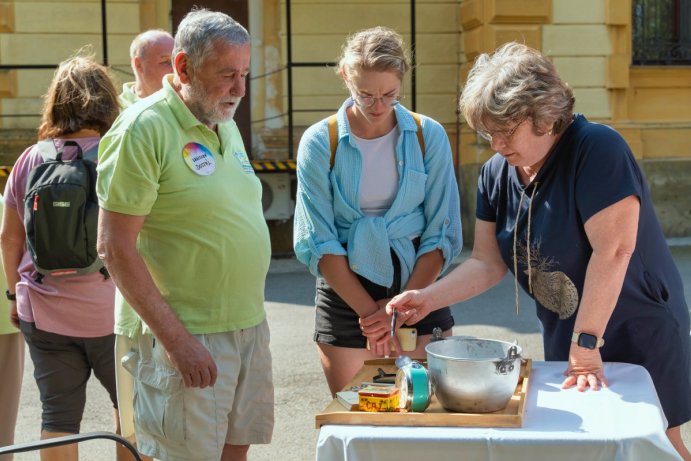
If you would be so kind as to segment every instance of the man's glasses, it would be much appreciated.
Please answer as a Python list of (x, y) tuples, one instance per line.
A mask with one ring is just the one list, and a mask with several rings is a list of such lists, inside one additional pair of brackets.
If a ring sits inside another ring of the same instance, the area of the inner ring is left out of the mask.
[(493, 132), (487, 131), (477, 130), (477, 134), (483, 138), (491, 143), (495, 139), (501, 139), (505, 142), (510, 142), (512, 137), (517, 130), (523, 123), (526, 120), (524, 120), (517, 123), (512, 129), (508, 130), (497, 130)]
[(401, 97), (400, 95), (390, 96), (385, 96), (377, 98), (370, 96), (365, 96), (353, 93), (351, 97), (358, 106), (365, 108), (369, 108), (375, 105), (377, 101), (381, 101), (383, 105), (388, 106), (394, 106), (399, 103)]

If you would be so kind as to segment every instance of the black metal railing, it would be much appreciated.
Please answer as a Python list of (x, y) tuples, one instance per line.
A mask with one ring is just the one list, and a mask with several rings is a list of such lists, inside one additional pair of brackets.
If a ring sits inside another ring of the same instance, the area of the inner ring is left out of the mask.
[[(106, 0), (100, 0), (101, 32), (102, 51), (103, 65), (108, 67), (108, 55), (107, 19)], [(0, 65), (0, 71), (27, 70), (56, 69), (59, 65), (55, 64), (18, 64), (16, 65)], [(40, 117), (40, 114), (20, 114), (0, 113), (0, 117), (6, 117), (10, 118), (21, 117)]]
[(83, 442), (96, 439), (104, 439), (111, 440), (123, 446), (129, 451), (136, 461), (141, 461), (141, 458), (134, 446), (121, 436), (108, 432), (100, 431), (86, 433), (69, 435), (29, 442), (20, 443), (8, 446), (0, 447), (0, 455), (20, 453), (34, 451)]
[(691, 65), (691, 0), (634, 0), (632, 16), (632, 47), (633, 55), (632, 64), (638, 66), (650, 66), (667, 65), (686, 66)]
[[(287, 71), (287, 111), (283, 113), (266, 118), (249, 121), (252, 125), (278, 118), (287, 118), (288, 130), (288, 148), (289, 158), (295, 158), (294, 147), (294, 114), (305, 112), (333, 112), (336, 108), (295, 108), (293, 102), (294, 97), (293, 90), (293, 69), (301, 67), (321, 68), (331, 66), (335, 66), (336, 62), (297, 62), (293, 60), (292, 33), (292, 9), (291, 0), (285, 0), (286, 26), (287, 61), (285, 66), (268, 72), (262, 75), (250, 77), (253, 80), (263, 78), (277, 72)], [(417, 82), (416, 69), (416, 0), (409, 0), (411, 37), (410, 39), (411, 57), (411, 110), (416, 111)], [(103, 64), (109, 68), (108, 58), (107, 23), (106, 0), (100, 0), (101, 10), (101, 29)], [(58, 64), (18, 64), (16, 65), (0, 65), (0, 71), (5, 71), (23, 69), (56, 69)], [(12, 118), (23, 117), (40, 117), (40, 114), (0, 113), (0, 117)], [(111, 70), (123, 72), (118, 69), (110, 67)]]
[[(323, 108), (309, 108), (295, 109), (293, 102), (293, 68), (300, 67), (322, 68), (329, 66), (335, 66), (336, 62), (296, 62), (293, 60), (292, 33), (292, 11), (291, 0), (285, 0), (286, 14), (287, 81), (288, 107), (287, 113), (288, 121), (288, 140), (289, 158), (296, 158), (294, 151), (294, 114), (298, 112), (334, 112), (336, 108), (325, 109)], [(411, 54), (411, 110), (416, 111), (416, 60), (415, 56), (416, 44), (416, 0), (409, 0), (411, 36), (410, 42)]]

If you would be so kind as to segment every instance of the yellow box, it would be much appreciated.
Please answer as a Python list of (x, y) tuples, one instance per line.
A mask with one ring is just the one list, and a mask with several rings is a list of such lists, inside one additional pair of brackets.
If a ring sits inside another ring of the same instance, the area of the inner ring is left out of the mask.
[(361, 411), (374, 412), (395, 412), (399, 411), (400, 395), (399, 389), (391, 386), (384, 386), (368, 385), (358, 391), (359, 408)]

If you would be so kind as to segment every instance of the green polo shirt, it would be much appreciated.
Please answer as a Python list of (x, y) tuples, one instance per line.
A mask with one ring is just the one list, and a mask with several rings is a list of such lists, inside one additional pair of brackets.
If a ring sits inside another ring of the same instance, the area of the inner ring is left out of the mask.
[[(116, 289), (115, 306), (115, 333), (119, 335), (123, 335), (134, 338), (136, 333), (140, 330), (140, 320), (137, 314), (121, 295), (120, 291)], [(123, 110), (140, 100), (134, 90), (135, 82), (128, 82), (123, 84), (122, 91), (118, 97), (120, 105)]]
[(128, 82), (123, 85), (123, 89), (118, 98), (120, 105), (124, 109), (132, 105), (140, 99), (135, 92), (134, 89), (135, 82)]
[(146, 217), (138, 238), (138, 250), (159, 290), (191, 334), (213, 333), (242, 329), (257, 325), (265, 318), (263, 299), (265, 280), (270, 260), (269, 234), (262, 212), (260, 182), (253, 171), (234, 120), (218, 126), (218, 135), (197, 120), (172, 88), (170, 76), (164, 80), (164, 89), (122, 113), (100, 143), (97, 188), (100, 206), (108, 211)]

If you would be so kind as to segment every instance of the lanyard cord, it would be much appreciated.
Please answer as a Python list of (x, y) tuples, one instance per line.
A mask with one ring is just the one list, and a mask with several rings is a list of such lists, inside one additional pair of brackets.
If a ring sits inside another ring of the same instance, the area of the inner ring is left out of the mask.
[[(513, 258), (514, 274), (515, 296), (515, 312), (517, 316), (519, 313), (519, 303), (518, 280), (517, 274), (518, 270), (517, 245), (517, 235), (518, 221), (522, 207), (522, 203), (525, 195), (525, 189), (522, 189), (514, 225), (513, 246)], [(535, 181), (530, 198), (528, 213), (527, 240), (526, 243), (527, 256), (529, 293), (532, 294), (532, 272), (530, 248), (530, 233), (531, 229), (532, 207), (533, 200), (539, 183)]]

